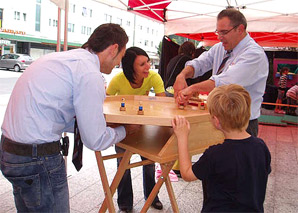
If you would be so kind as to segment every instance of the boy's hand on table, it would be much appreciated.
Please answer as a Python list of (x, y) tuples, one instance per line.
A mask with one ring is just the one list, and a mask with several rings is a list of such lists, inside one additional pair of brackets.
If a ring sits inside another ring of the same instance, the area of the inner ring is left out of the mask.
[(187, 138), (190, 131), (190, 125), (188, 121), (182, 116), (178, 115), (172, 120), (172, 124), (174, 132), (175, 133), (178, 140), (179, 141), (186, 140), (187, 142)]

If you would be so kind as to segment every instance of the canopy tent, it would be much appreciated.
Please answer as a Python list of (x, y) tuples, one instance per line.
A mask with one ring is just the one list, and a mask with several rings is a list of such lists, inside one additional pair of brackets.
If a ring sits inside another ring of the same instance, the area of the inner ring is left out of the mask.
[(205, 46), (210, 46), (218, 42), (217, 37), (214, 32), (216, 28), (216, 15), (222, 10), (228, 7), (233, 7), (240, 10), (246, 17), (248, 24), (247, 30), (250, 34), (261, 46), (272, 47), (298, 47), (298, 5), (297, 0), (208, 0), (123, 0), (96, 0), (120, 8), (126, 9), (130, 11), (164, 23), (165, 27), (165, 35), (175, 34), (192, 39), (203, 41)]

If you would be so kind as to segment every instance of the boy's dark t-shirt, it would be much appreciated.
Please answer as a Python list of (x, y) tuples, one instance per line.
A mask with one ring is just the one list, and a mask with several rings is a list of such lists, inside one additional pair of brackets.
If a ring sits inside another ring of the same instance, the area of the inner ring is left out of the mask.
[(241, 140), (237, 140), (225, 139), (224, 143), (212, 146), (207, 149), (201, 157), (192, 167), (193, 172), (198, 179), (202, 180), (204, 196), (202, 212), (263, 212), (263, 204), (265, 197), (266, 188), (268, 176), (271, 171), (270, 163), (271, 161), (271, 155), (266, 145), (262, 139), (251, 136), (251, 137)]

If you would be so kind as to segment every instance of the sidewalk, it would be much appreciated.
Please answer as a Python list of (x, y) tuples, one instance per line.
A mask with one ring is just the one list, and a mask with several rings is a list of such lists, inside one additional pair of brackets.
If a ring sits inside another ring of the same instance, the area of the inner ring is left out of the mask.
[[(264, 204), (265, 212), (272, 213), (296, 213), (298, 210), (298, 131), (297, 127), (280, 127), (260, 125), (260, 131), (259, 135), (267, 144), (270, 150), (272, 158), (271, 167), (272, 165), (272, 172), (269, 177), (267, 188), (266, 199)], [(70, 200), (71, 212), (75, 213), (88, 212), (93, 213), (98, 212), (100, 206), (104, 198), (104, 195), (95, 158), (94, 152), (84, 147), (83, 163), (84, 165), (80, 172), (77, 172), (71, 162), (71, 157), (68, 158), (68, 179), (70, 195)], [(190, 182), (186, 182), (179, 178), (179, 181), (172, 183), (174, 191), (180, 211), (185, 213), (200, 212), (202, 205), (202, 189), (200, 181)], [(14, 205), (11, 184), (0, 174), (0, 205), (1, 207), (0, 212), (16, 212)], [(142, 182), (142, 169), (139, 167), (131, 170), (134, 194), (134, 212), (139, 212), (144, 204)], [(163, 185), (159, 194), (159, 197), (165, 208), (161, 211), (150, 208), (148, 212), (172, 212), (169, 200), (165, 186)], [(116, 160), (112, 159), (105, 161), (106, 172), (110, 183), (116, 171)], [(103, 156), (114, 153), (114, 146), (102, 152)], [(117, 195), (115, 193), (114, 198), (114, 203), (117, 211), (118, 209), (116, 199)], [(133, 156), (133, 160), (139, 160), (139, 156)], [(194, 156), (193, 161), (197, 160), (199, 156)], [(70, 140), (72, 141), (73, 137), (70, 133)], [(70, 147), (70, 154), (72, 151), (72, 147)]]
[[(272, 171), (268, 179), (266, 198), (264, 206), (266, 213), (294, 213), (298, 212), (298, 130), (297, 126), (280, 127), (259, 125), (259, 135), (267, 144), (271, 153), (272, 159), (271, 165)], [(104, 198), (104, 195), (94, 152), (84, 147), (83, 160), (84, 165), (80, 172), (77, 172), (71, 162), (71, 156), (73, 148), (72, 143), (69, 151), (70, 155), (67, 160), (68, 180), (70, 196), (70, 205), (72, 213), (77, 213), (88, 212), (93, 213), (98, 212), (100, 206)], [(186, 182), (179, 178), (179, 181), (172, 183), (174, 191), (180, 211), (184, 213), (200, 212), (203, 200), (201, 181), (190, 182)], [(12, 188), (11, 184), (0, 174), (0, 213), (9, 213), (16, 212), (14, 204)], [(139, 212), (144, 204), (142, 181), (142, 167), (131, 169), (134, 194), (134, 212)], [(161, 211), (150, 208), (148, 212), (173, 212), (170, 205), (170, 201), (164, 184), (159, 193), (159, 197), (165, 208)], [(10, 93), (4, 91), (12, 89), (1, 86), (0, 91), (3, 91), (0, 96), (0, 126), (2, 123), (3, 117), (10, 94)], [(116, 159), (105, 160), (105, 166), (110, 184), (116, 172)], [(0, 78), (12, 78), (13, 81), (22, 74), (0, 70)], [(114, 146), (102, 152), (102, 156), (114, 153)], [(116, 199), (117, 195), (115, 193), (114, 198), (114, 203), (117, 211), (118, 209)], [(137, 155), (132, 157), (134, 162), (140, 159)], [(193, 156), (192, 162), (196, 161), (200, 155)], [(73, 134), (69, 134), (70, 141), (73, 142)]]

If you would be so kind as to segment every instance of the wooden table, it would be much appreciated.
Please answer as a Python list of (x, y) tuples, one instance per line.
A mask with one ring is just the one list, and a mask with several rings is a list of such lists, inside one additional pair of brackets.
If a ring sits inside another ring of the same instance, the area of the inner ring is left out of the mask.
[[(188, 105), (183, 110), (179, 109), (173, 98), (167, 97), (133, 96), (111, 96), (106, 99), (104, 105), (104, 113), (107, 122), (125, 124), (142, 124), (141, 130), (136, 133), (128, 136), (116, 145), (126, 150), (125, 152), (109, 156), (102, 156), (100, 152), (96, 152), (96, 156), (100, 174), (105, 194), (105, 199), (99, 211), (104, 213), (108, 207), (109, 212), (115, 212), (115, 210), (112, 197), (126, 169), (158, 162), (161, 166), (162, 170), (162, 174), (152, 191), (141, 211), (146, 212), (157, 194), (163, 183), (165, 183), (174, 213), (179, 211), (170, 180), (168, 175), (174, 163), (178, 158), (178, 154), (177, 139), (173, 132), (171, 125), (171, 121), (175, 115), (183, 115), (190, 123), (191, 128), (189, 136), (189, 151), (191, 155), (202, 153), (207, 148), (211, 145), (224, 142), (222, 133), (214, 128), (210, 122), (208, 110), (202, 110), (197, 107)], [(103, 162), (106, 159), (116, 158), (114, 157), (123, 157), (115, 176), (110, 187), (108, 182)], [(138, 154), (148, 159), (146, 160), (131, 164), (129, 163), (130, 159), (133, 154)], [(126, 111), (120, 111), (120, 107), (123, 97), (125, 100)], [(143, 107), (144, 115), (138, 115), (140, 100)]]

